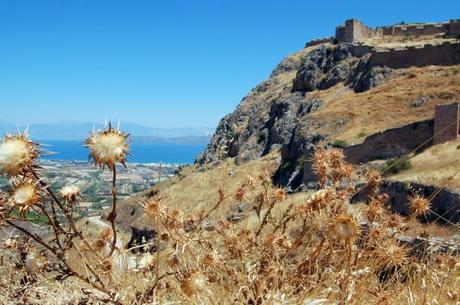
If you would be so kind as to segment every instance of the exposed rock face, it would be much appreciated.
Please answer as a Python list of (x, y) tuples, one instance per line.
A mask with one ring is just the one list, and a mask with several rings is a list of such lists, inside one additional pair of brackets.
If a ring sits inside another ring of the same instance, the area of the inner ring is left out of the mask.
[(384, 66), (371, 66), (369, 61), (370, 59), (370, 53), (364, 56), (360, 59), (354, 55), (353, 47), (351, 44), (343, 43), (336, 46), (328, 46), (322, 45), (308, 55), (303, 63), (298, 70), (297, 74), (293, 82), (293, 91), (312, 91), (318, 89), (327, 89), (341, 82), (351, 86), (357, 92), (362, 92), (383, 84), (389, 77), (392, 70)]
[(134, 248), (131, 252), (136, 253), (154, 252), (156, 249), (156, 247), (152, 245), (146, 246), (141, 246), (151, 243), (154, 239), (158, 233), (154, 229), (150, 229), (144, 228), (145, 229), (140, 229), (132, 225), (131, 230), (131, 238), (127, 245), (128, 249)]
[[(237, 157), (239, 161), (243, 161), (266, 155), (273, 150), (291, 142), (299, 120), (310, 113), (317, 111), (321, 107), (322, 101), (308, 96), (304, 96), (301, 92), (296, 92), (273, 100), (270, 105), (266, 115), (261, 119), (258, 107), (254, 107), (248, 112), (243, 112), (239, 109), (227, 116), (220, 122), (216, 132), (204, 154), (196, 161), (202, 164), (208, 162), (217, 160), (225, 157)], [(238, 126), (242, 122), (247, 122), (246, 128), (242, 132), (238, 132)]]
[(287, 144), (282, 147), (281, 152), (281, 164), (274, 176), (273, 181), (275, 185), (286, 187), (291, 191), (296, 190), (309, 180), (313, 183), (308, 187), (316, 187), (316, 179), (311, 170), (311, 158), (318, 144), (326, 138), (323, 135), (311, 133), (304, 133), (295, 131), (291, 139)]
[(370, 68), (366, 65), (362, 72), (358, 72), (357, 77), (354, 81), (353, 86), (355, 92), (363, 92), (375, 87), (382, 85), (391, 75), (392, 69), (385, 66), (375, 66)]

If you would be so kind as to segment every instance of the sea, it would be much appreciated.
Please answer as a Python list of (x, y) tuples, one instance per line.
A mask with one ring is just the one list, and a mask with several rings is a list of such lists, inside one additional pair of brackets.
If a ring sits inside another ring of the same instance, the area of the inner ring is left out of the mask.
[[(128, 162), (137, 163), (159, 163), (159, 162), (175, 164), (188, 164), (193, 163), (196, 158), (207, 146), (203, 144), (155, 144), (151, 143), (136, 144), (132, 143), (129, 147), (129, 151)], [(43, 144), (42, 149), (52, 153), (51, 155), (45, 156), (42, 159), (51, 160), (72, 160), (85, 161), (89, 159), (89, 150), (85, 147), (81, 141), (38, 141)]]

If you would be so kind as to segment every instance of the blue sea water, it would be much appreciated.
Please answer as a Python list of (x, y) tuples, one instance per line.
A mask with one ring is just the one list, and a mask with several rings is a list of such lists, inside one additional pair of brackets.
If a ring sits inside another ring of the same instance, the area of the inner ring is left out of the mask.
[[(189, 163), (193, 163), (196, 157), (205, 149), (205, 145), (191, 144), (130, 144), (130, 154), (128, 157), (128, 162), (143, 163), (155, 163), (159, 162), (168, 163), (178, 163), (182, 164)], [(39, 141), (39, 142), (47, 145), (42, 147), (44, 150), (53, 152), (55, 154), (44, 157), (44, 159), (53, 160), (88, 160), (89, 154), (89, 150), (84, 146), (82, 142), (76, 141)]]

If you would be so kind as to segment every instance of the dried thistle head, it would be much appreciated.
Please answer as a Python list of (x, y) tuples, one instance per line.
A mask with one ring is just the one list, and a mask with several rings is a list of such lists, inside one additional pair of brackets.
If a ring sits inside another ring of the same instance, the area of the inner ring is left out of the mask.
[(90, 155), (96, 164), (102, 167), (106, 165), (112, 170), (116, 163), (118, 162), (124, 165), (128, 154), (128, 135), (112, 127), (110, 123), (107, 129), (94, 132), (86, 139), (85, 146), (90, 149)]
[(360, 231), (359, 225), (353, 216), (346, 214), (342, 214), (336, 216), (331, 222), (328, 229), (330, 236), (340, 240), (344, 240), (348, 242), (352, 242), (359, 237)]
[(274, 191), (273, 196), (273, 197), (275, 201), (279, 202), (283, 201), (286, 197), (286, 192), (285, 190), (281, 188), (278, 188)]
[(71, 203), (75, 203), (80, 195), (81, 195), (81, 191), (79, 187), (75, 185), (68, 185), (66, 186), (65, 186), (59, 190), (60, 197), (66, 201), (67, 202)]
[(384, 213), (383, 205), (381, 201), (375, 198), (369, 203), (369, 205), (366, 211), (366, 215), (367, 219), (371, 222), (377, 221), (377, 220), (381, 219)]
[(205, 288), (207, 283), (207, 279), (206, 278), (202, 272), (195, 272), (185, 278), (181, 283), (181, 288), (184, 293), (185, 294), (189, 297), (190, 297), (196, 294), (201, 291)]
[(34, 161), (39, 157), (39, 150), (36, 144), (30, 140), (27, 132), (22, 133), (18, 133), (11, 135), (5, 135), (0, 143), (0, 172), (8, 175), (13, 176), (25, 173), (32, 167), (34, 166)]
[(235, 191), (234, 197), (236, 201), (241, 202), (243, 199), (246, 192), (244, 188), (245, 187), (239, 187), (236, 192)]
[(153, 198), (149, 198), (147, 201), (143, 202), (140, 203), (143, 208), (146, 215), (152, 218), (156, 218), (159, 215), (160, 211), (160, 205), (159, 201), (155, 198), (151, 197)]
[(414, 197), (409, 198), (409, 206), (410, 214), (413, 216), (417, 217), (426, 215), (429, 212), (431, 204), (429, 200), (425, 198), (418, 195), (412, 196)]
[(251, 176), (249, 175), (245, 177), (242, 184), (242, 187), (246, 187), (253, 188), (255, 186), (256, 180)]
[(9, 199), (9, 204), (19, 209), (20, 212), (23, 213), (30, 209), (33, 206), (39, 202), (40, 198), (39, 191), (37, 187), (34, 183), (28, 182), (24, 182), (14, 188)]
[(217, 261), (216, 254), (212, 252), (210, 253), (205, 254), (201, 261), (202, 265), (206, 267), (212, 266), (217, 263), (215, 262)]
[(391, 228), (395, 229), (399, 229), (404, 226), (404, 218), (397, 214), (391, 214), (387, 221), (387, 225)]
[(371, 188), (375, 190), (376, 189), (380, 186), (383, 180), (382, 176), (381, 175), (378, 171), (374, 169), (370, 169), (367, 174), (367, 179), (366, 177), (367, 183), (367, 185)]
[(399, 245), (395, 240), (391, 239), (386, 242), (380, 244), (380, 247), (376, 251), (376, 258), (378, 263), (379, 263), (378, 267), (381, 268), (401, 267), (408, 263), (408, 252), (406, 248)]
[(311, 210), (315, 211), (319, 211), (325, 208), (330, 204), (334, 197), (334, 196), (331, 190), (327, 189), (323, 189), (318, 191), (311, 196), (307, 202), (307, 204)]

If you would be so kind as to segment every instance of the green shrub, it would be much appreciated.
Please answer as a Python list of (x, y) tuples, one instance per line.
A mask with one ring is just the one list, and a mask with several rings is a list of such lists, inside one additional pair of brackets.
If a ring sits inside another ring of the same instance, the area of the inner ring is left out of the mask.
[(412, 165), (410, 160), (408, 156), (404, 156), (395, 158), (392, 159), (387, 161), (383, 167), (382, 170), (383, 175), (392, 175), (400, 173), (402, 171), (412, 168)]
[(338, 140), (334, 141), (331, 145), (332, 147), (339, 148), (344, 148), (348, 146), (349, 146), (348, 142), (347, 142), (344, 140)]

